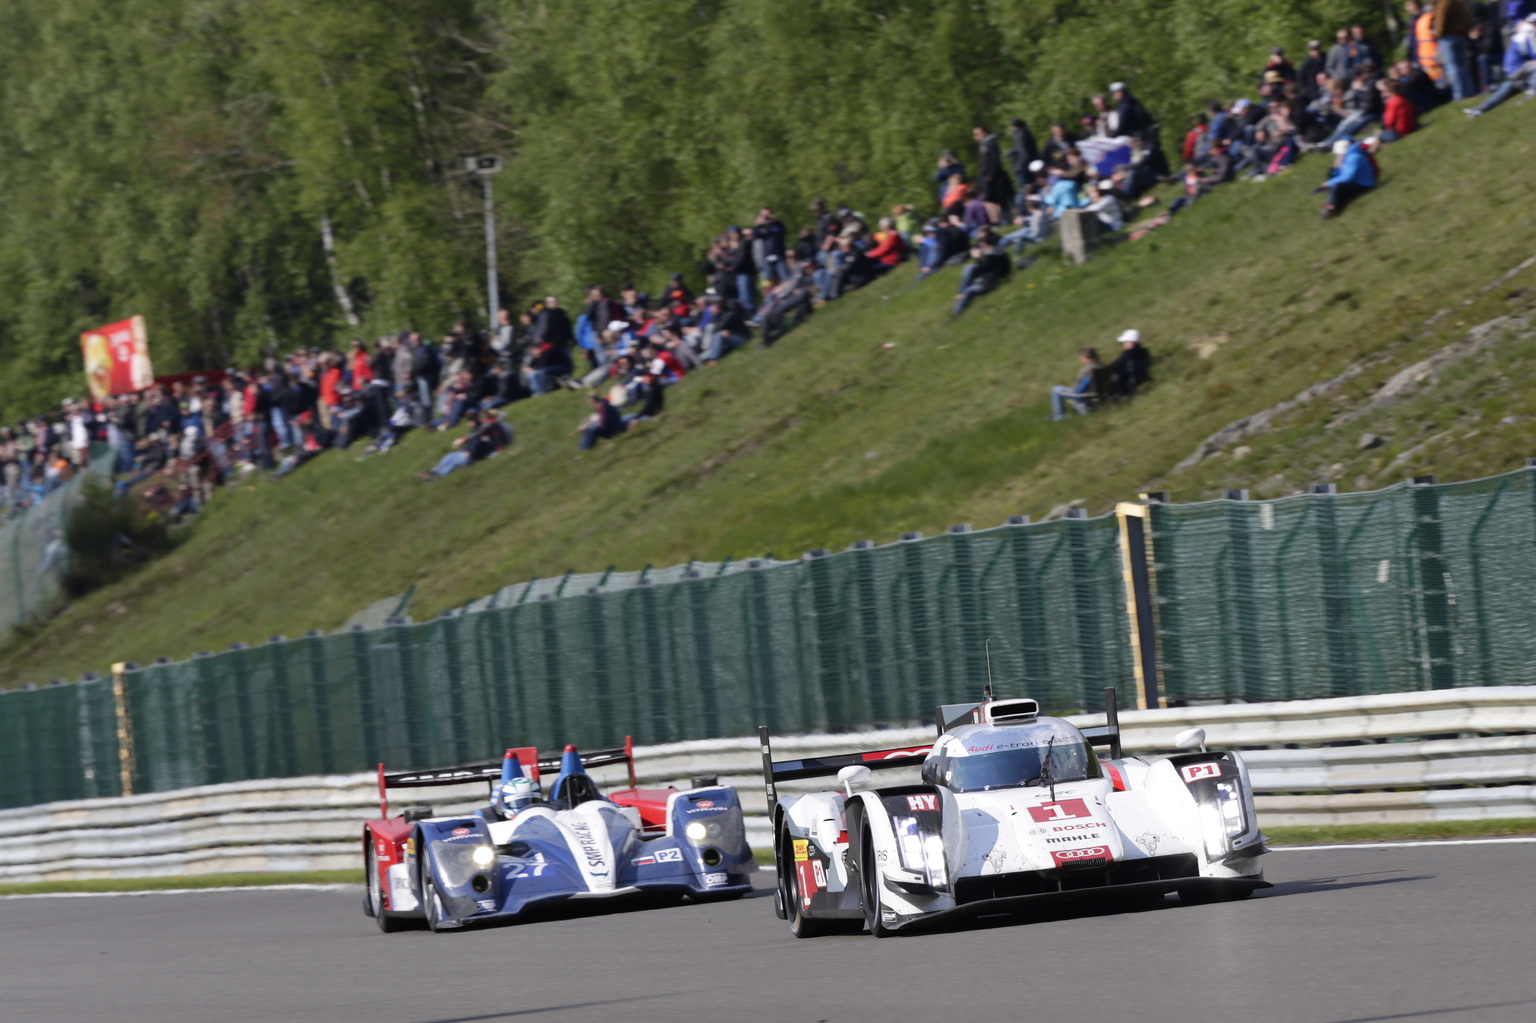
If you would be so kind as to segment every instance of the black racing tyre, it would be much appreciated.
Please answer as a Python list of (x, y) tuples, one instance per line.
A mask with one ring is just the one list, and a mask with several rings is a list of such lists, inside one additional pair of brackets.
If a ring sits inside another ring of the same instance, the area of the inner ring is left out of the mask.
[(840, 922), (809, 918), (804, 915), (799, 888), (798, 875), (793, 857), (793, 844), (786, 828), (781, 834), (778, 849), (778, 861), (781, 868), (779, 879), (779, 894), (787, 913), (790, 930), (796, 938), (811, 938), (833, 933), (840, 928), (835, 925)]
[(423, 904), (428, 928), (435, 933), (441, 933), (452, 928), (447, 912), (433, 879), (429, 875), (423, 877)]
[(373, 917), (380, 930), (385, 933), (391, 933), (405, 929), (408, 925), (404, 919), (392, 916), (384, 910), (381, 884), (373, 847), (371, 835), (365, 858), (366, 884), (364, 897), (365, 913)]
[(881, 922), (881, 915), (883, 886), (870, 830), (867, 822), (861, 833), (858, 856), (861, 897), (866, 925), (871, 935), (877, 938), (888, 937), (896, 933)]

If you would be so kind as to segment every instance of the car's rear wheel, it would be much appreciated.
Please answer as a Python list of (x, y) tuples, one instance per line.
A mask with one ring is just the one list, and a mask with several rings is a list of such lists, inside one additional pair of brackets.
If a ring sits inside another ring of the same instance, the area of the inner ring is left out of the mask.
[(878, 938), (889, 937), (895, 932), (882, 923), (883, 885), (870, 830), (866, 823), (861, 835), (859, 854), (861, 894), (866, 925), (871, 935)]
[(385, 910), (382, 893), (382, 885), (373, 845), (373, 840), (370, 835), (368, 848), (365, 857), (366, 885), (364, 900), (366, 914), (373, 917), (380, 930), (385, 933), (391, 933), (405, 929), (407, 922), (398, 917), (392, 916)]
[(778, 861), (780, 866), (779, 895), (785, 908), (791, 932), (798, 938), (811, 938), (833, 933), (838, 922), (811, 918), (805, 915), (797, 868), (793, 856), (793, 843), (786, 831), (782, 832), (778, 852)]

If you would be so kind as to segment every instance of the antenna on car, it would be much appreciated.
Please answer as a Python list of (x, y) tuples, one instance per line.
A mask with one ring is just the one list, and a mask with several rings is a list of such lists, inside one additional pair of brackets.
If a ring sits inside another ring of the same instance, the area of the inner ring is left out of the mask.
[(990, 639), (984, 640), (984, 646), (987, 674), (987, 682), (984, 691), (984, 703), (991, 702), (993, 698), (992, 675), (992, 668), (990, 656)]

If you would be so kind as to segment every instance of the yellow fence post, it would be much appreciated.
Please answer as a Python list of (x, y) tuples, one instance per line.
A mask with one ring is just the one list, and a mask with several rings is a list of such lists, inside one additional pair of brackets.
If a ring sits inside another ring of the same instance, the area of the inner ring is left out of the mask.
[(1156, 655), (1154, 624), (1151, 603), (1150, 564), (1151, 559), (1150, 542), (1146, 527), (1147, 505), (1133, 502), (1120, 502), (1115, 509), (1119, 532), (1119, 540), (1137, 694), (1137, 708), (1142, 709), (1163, 707)]
[(125, 662), (116, 662), (111, 668), (116, 716), (121, 796), (133, 795), (133, 781), (134, 755), (132, 726), (127, 704), (125, 682), (126, 666)]

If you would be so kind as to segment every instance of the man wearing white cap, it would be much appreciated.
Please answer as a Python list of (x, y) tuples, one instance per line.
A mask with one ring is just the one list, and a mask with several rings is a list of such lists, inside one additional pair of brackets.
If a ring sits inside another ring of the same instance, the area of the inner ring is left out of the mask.
[(1152, 361), (1151, 353), (1142, 345), (1140, 331), (1133, 328), (1122, 332), (1117, 339), (1121, 346), (1121, 352), (1110, 367), (1115, 393), (1124, 399), (1133, 396), (1139, 387), (1152, 381), (1150, 373)]
[(1152, 118), (1140, 102), (1130, 91), (1123, 82), (1115, 82), (1110, 85), (1111, 98), (1115, 106), (1107, 118), (1110, 134), (1117, 136), (1141, 136), (1153, 126)]

